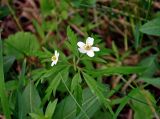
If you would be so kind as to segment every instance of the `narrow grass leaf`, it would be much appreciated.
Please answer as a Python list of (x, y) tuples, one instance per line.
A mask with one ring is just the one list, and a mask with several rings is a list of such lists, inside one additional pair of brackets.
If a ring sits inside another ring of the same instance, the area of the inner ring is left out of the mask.
[(108, 75), (119, 74), (124, 74), (124, 75), (136, 73), (141, 73), (145, 71), (147, 67), (139, 66), (132, 66), (134, 67), (126, 66), (121, 66), (117, 67), (109, 67), (105, 69), (96, 69), (98, 70), (95, 69), (94, 71), (88, 70), (86, 70), (87, 73), (92, 75), (93, 76), (97, 77), (98, 76)]
[(5, 83), (4, 78), (3, 63), (3, 57), (2, 52), (3, 54), (2, 47), (2, 41), (0, 37), (0, 97), (3, 111), (6, 118), (7, 119), (11, 119), (10, 114), (9, 104), (6, 93)]

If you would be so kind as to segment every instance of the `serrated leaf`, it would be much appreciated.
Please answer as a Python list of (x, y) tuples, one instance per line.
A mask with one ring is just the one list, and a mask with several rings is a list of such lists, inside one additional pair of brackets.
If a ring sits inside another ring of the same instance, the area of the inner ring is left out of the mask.
[(53, 91), (54, 96), (55, 95), (58, 85), (59, 85), (61, 80), (60, 81), (61, 78), (59, 72), (52, 81), (48, 87), (45, 92), (46, 92), (46, 94), (44, 98), (44, 101), (49, 98)]
[(71, 44), (67, 46), (69, 46), (70, 49), (71, 47), (71, 51), (77, 56), (78, 56), (78, 52), (77, 48), (78, 50), (77, 45), (77, 38), (75, 34), (71, 29), (70, 27), (67, 27), (67, 32), (68, 42)]
[(65, 88), (61, 82), (61, 74), (63, 78), (64, 76), (64, 79), (67, 83), (68, 79), (67, 76), (68, 78), (68, 71), (69, 67), (64, 67), (66, 68), (62, 67), (65, 69), (63, 69), (59, 67), (56, 68), (59, 68), (60, 68), (60, 70), (63, 70), (61, 71), (57, 70), (59, 71), (57, 72), (55, 67), (54, 71), (54, 75), (52, 75), (50, 73), (53, 73), (52, 72), (53, 70), (52, 69), (50, 70), (52, 71), (48, 74), (52, 76), (50, 76), (50, 79), (52, 79), (49, 86), (48, 87), (45, 92), (46, 92), (46, 94), (43, 100), (43, 104), (46, 100), (48, 100), (52, 93), (53, 93), (54, 96), (57, 90), (58, 90), (62, 91), (66, 89)]
[(160, 36), (160, 18), (155, 18), (157, 19), (154, 19), (146, 23), (141, 27), (140, 31), (147, 34), (151, 35), (155, 35)]
[(15, 56), (17, 58), (23, 58), (24, 55), (29, 56), (34, 56), (36, 51), (40, 48), (40, 46), (35, 36), (32, 34), (28, 32), (19, 32), (14, 35), (11, 35), (6, 39), (4, 43), (6, 44), (4, 44), (5, 46), (5, 50), (6, 54)]

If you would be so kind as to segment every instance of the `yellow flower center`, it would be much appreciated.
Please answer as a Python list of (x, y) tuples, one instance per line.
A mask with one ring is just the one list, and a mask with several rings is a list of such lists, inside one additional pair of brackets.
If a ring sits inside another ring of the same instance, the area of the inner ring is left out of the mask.
[(51, 60), (54, 61), (57, 59), (55, 55), (53, 56), (52, 56)]
[(91, 49), (91, 45), (87, 44), (84, 46), (85, 51), (86, 50), (90, 50)]

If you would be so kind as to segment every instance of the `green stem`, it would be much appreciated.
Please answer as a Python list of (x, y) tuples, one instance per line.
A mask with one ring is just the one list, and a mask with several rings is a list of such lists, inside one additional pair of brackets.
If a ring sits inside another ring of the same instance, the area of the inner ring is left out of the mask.
[(9, 9), (9, 10), (11, 13), (18, 27), (22, 32), (23, 30), (23, 29), (17, 17), (16, 16), (14, 11), (8, 2), (7, 1), (7, 5)]
[(2, 47), (1, 34), (1, 32), (0, 35), (0, 97), (3, 111), (6, 118), (7, 119), (11, 119), (10, 115), (9, 102), (7, 98), (5, 84), (4, 78), (3, 63)]

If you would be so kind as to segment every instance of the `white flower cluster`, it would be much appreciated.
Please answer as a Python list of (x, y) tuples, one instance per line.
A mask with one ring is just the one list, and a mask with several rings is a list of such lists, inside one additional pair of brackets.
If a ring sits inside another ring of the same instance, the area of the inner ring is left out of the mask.
[[(94, 41), (94, 39), (90, 37), (88, 37), (86, 41), (86, 43), (84, 43), (80, 41), (76, 44), (80, 47), (78, 49), (80, 53), (86, 54), (90, 57), (94, 57), (95, 54), (93, 53), (101, 50), (97, 47), (93, 47)], [(51, 66), (53, 66), (57, 64), (59, 56), (59, 54), (56, 50), (55, 53), (52, 57), (51, 59), (52, 61)]]

